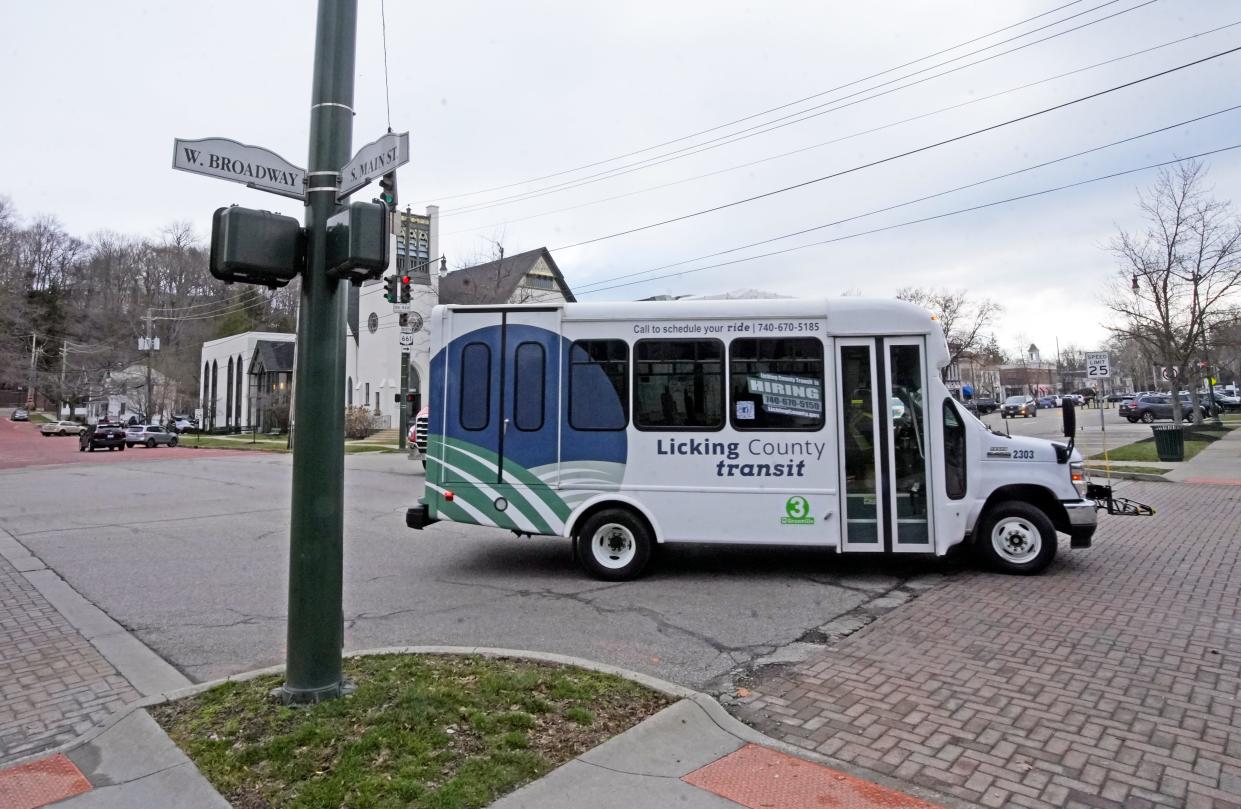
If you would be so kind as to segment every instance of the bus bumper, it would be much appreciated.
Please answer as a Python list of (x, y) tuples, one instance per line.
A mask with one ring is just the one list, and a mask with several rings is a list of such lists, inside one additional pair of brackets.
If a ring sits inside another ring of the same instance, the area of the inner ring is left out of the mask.
[(406, 521), (407, 527), (420, 530), (425, 527), (438, 521), (429, 515), (427, 507), (424, 503), (410, 508), (406, 511)]
[(1068, 516), (1071, 541), (1069, 545), (1073, 548), (1090, 548), (1097, 525), (1097, 510), (1094, 502), (1089, 500), (1062, 502)]

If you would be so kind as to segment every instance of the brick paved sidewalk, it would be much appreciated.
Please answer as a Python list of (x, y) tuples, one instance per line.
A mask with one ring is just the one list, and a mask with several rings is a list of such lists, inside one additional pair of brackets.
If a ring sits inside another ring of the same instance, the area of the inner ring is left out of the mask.
[(16, 568), (0, 555), (0, 763), (42, 751), (75, 738), (117, 710), (140, 696), (82, 635), (77, 632)]
[(1043, 576), (1022, 578), (967, 571), (802, 664), (761, 675), (735, 714), (766, 733), (840, 760), (989, 807), (1125, 809), (1164, 806), (1192, 809), (1241, 809), (1241, 491), (1231, 487), (1130, 483), (1120, 493), (1157, 506), (1153, 518), (1104, 517), (1094, 549), (1070, 553), (1065, 542), (1056, 565)]

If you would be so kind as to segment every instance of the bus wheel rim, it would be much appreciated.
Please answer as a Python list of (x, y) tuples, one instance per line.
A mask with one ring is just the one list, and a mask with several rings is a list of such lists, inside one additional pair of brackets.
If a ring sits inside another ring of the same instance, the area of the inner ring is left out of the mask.
[(631, 530), (620, 524), (610, 523), (600, 527), (593, 535), (591, 543), (592, 554), (596, 562), (605, 568), (614, 570), (623, 568), (633, 560), (637, 552), (637, 543)]
[(1040, 553), (1042, 541), (1038, 529), (1027, 519), (1020, 517), (1006, 517), (998, 522), (992, 531), (991, 540), (995, 551), (1003, 560), (1016, 564), (1024, 564), (1030, 562)]

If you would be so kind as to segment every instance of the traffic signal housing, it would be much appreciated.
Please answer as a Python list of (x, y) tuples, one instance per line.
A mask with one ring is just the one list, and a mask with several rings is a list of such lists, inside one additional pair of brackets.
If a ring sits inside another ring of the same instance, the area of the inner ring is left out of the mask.
[(328, 220), (327, 245), (327, 261), (328, 271), (331, 276), (348, 280), (355, 284), (360, 284), (364, 281), (380, 277), (389, 264), (389, 211), (384, 205), (376, 202), (354, 202)]
[(278, 288), (286, 285), (305, 267), (305, 235), (300, 223), (294, 218), (270, 212), (231, 206), (217, 209), (213, 216), (209, 271), (216, 278), (227, 283), (246, 283)]
[(400, 280), (400, 297), (399, 299), (401, 303), (410, 303), (412, 298), (411, 279), (409, 275), (403, 275)]
[(392, 171), (382, 176), (380, 180), (380, 201), (386, 205), (390, 211), (394, 211), (398, 203), (396, 172)]
[(395, 304), (398, 300), (398, 280), (397, 276), (389, 276), (384, 279), (385, 289), (384, 297), (387, 302)]

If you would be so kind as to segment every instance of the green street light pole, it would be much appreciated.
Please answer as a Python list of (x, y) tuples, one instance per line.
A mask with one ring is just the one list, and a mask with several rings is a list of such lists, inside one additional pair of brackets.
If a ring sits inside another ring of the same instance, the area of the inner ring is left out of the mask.
[(352, 130), (357, 7), (356, 0), (319, 0), (318, 6), (307, 175), (306, 262), (302, 280), (298, 339), (293, 466), (286, 680), (280, 691), (285, 702), (308, 702), (340, 696), (345, 690), (342, 673), (343, 617), (343, 475), (346, 283), (327, 276), (327, 219), (339, 210), (336, 198), (339, 170), (350, 158)]

